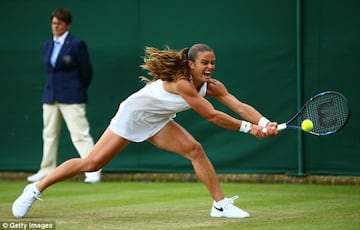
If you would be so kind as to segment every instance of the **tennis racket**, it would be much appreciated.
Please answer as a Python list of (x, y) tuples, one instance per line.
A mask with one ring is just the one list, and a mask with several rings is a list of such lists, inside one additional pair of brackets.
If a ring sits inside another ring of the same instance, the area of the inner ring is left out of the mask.
[(313, 123), (313, 129), (305, 132), (317, 136), (324, 136), (333, 134), (341, 130), (345, 126), (349, 119), (350, 115), (350, 108), (346, 97), (340, 93), (333, 91), (327, 91), (318, 94), (309, 99), (295, 115), (288, 121), (284, 123), (278, 125), (278, 130), (291, 129), (296, 129), (304, 131), (300, 126), (301, 122), (307, 119), (311, 120)]

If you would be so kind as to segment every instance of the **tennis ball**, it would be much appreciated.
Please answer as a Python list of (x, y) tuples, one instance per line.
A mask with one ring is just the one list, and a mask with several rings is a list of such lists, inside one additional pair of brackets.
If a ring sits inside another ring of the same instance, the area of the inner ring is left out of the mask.
[(307, 132), (311, 131), (313, 128), (313, 122), (311, 120), (307, 119), (306, 119), (302, 121), (301, 126), (302, 129)]

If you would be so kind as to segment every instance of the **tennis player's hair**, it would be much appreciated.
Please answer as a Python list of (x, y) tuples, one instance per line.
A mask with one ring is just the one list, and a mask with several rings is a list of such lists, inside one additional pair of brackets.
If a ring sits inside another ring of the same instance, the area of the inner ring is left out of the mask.
[(195, 61), (196, 58), (199, 52), (209, 51), (213, 52), (213, 49), (209, 46), (205, 44), (196, 44), (189, 48), (184, 48), (179, 51), (173, 50), (169, 46), (165, 46), (165, 50), (160, 50), (156, 48), (152, 47), (145, 47), (145, 55), (143, 59), (144, 63), (139, 66), (148, 71), (148, 73), (152, 78), (151, 80), (143, 76), (140, 76), (141, 81), (150, 82), (160, 79), (164, 81), (173, 81), (182, 78), (189, 78), (190, 76), (188, 64), (188, 61)]

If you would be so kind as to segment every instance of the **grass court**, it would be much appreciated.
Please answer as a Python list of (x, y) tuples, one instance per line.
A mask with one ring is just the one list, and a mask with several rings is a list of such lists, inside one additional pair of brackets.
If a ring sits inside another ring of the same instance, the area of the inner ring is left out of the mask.
[(16, 180), (0, 180), (0, 222), (55, 222), (57, 229), (158, 229), (219, 229), (274, 230), (286, 229), (317, 230), (345, 229), (358, 230), (360, 225), (360, 186), (348, 185), (277, 184), (235, 183), (223, 183), (222, 186), (226, 196), (240, 195), (235, 204), (239, 207), (249, 212), (252, 217), (245, 219), (235, 219), (213, 218), (209, 216), (212, 201), (207, 191), (202, 183), (192, 182), (188, 183), (184, 182), (104, 182), (97, 184), (87, 184), (75, 181), (66, 181), (54, 185), (44, 192), (42, 196), (43, 201), (36, 201), (26, 218), (22, 219), (13, 218), (11, 212), (11, 204), (22, 191), (27, 182)]

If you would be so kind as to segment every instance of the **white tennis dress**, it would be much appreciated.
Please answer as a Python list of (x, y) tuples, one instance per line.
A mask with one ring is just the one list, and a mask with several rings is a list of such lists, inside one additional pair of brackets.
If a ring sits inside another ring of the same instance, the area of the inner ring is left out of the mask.
[[(151, 137), (161, 130), (164, 126), (176, 116), (176, 113), (189, 109), (190, 107), (184, 99), (179, 95), (167, 92), (163, 87), (163, 80), (156, 80), (156, 81), (146, 84), (143, 88), (131, 95), (121, 103), (117, 112), (110, 123), (110, 128), (113, 132), (122, 137), (133, 142), (141, 142)], [(202, 86), (199, 92), (200, 96), (205, 96), (207, 88), (207, 83), (205, 82)]]

